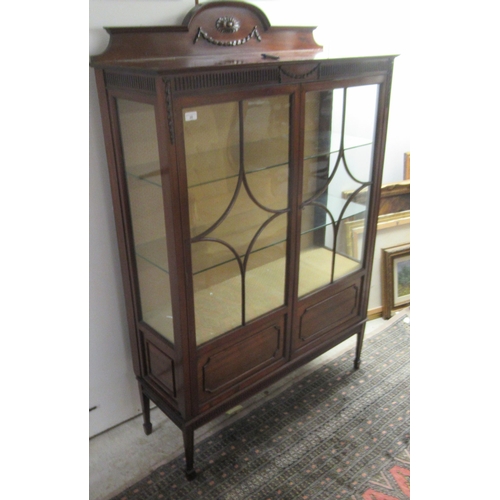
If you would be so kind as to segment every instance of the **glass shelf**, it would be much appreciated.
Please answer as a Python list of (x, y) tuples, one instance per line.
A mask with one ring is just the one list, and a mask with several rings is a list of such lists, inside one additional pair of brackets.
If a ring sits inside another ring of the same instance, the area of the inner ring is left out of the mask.
[(286, 165), (289, 163), (289, 141), (288, 136), (275, 137), (253, 142), (245, 143), (244, 160), (245, 170), (247, 174), (279, 166)]
[[(262, 210), (259, 206), (254, 205), (251, 209), (240, 213), (232, 213), (231, 211), (224, 221), (214, 231), (210, 233), (210, 236), (225, 239), (229, 238), (237, 233), (239, 236), (243, 233), (253, 235), (262, 224), (268, 219), (271, 214)], [(203, 233), (215, 224), (221, 217), (212, 219), (209, 223), (198, 224), (192, 223), (191, 228), (193, 237)]]
[[(310, 138), (306, 138), (304, 150), (304, 159), (310, 159), (337, 153), (340, 151), (340, 147), (341, 133), (333, 133), (331, 136), (331, 147), (322, 151), (320, 149), (319, 144), (322, 138), (317, 135)], [(344, 151), (355, 149), (372, 145), (372, 139), (346, 135), (344, 137)]]
[(135, 247), (136, 254), (153, 265), (165, 272), (169, 273), (168, 263), (168, 259), (166, 243), (166, 239), (158, 239), (153, 241), (139, 245)]
[[(328, 194), (326, 206), (332, 215), (337, 218), (344, 207), (347, 200)], [(350, 202), (347, 206), (342, 219), (343, 220), (353, 217), (360, 216), (366, 212), (367, 208), (366, 206), (355, 202)], [(333, 225), (332, 224), (329, 217), (327, 217), (324, 223), (318, 224), (314, 224), (310, 227), (304, 227), (304, 221), (302, 225), (301, 235), (303, 235), (321, 228)], [(326, 212), (321, 208), (311, 204), (306, 204), (303, 208), (309, 208), (316, 209), (326, 216)], [(338, 223), (337, 219), (335, 223)]]
[[(210, 258), (213, 264), (203, 267), (197, 266), (196, 263), (200, 261), (200, 256), (204, 254), (203, 244), (208, 242), (201, 241), (192, 245), (193, 274), (199, 274), (236, 260), (232, 252), (230, 258), (224, 257), (227, 253), (227, 249), (223, 244), (213, 243), (212, 248), (216, 248), (220, 251), (212, 250)], [(169, 273), (168, 264), (166, 242), (163, 238), (136, 246), (136, 253), (151, 264), (165, 272)], [(242, 214), (235, 218), (235, 225), (246, 228), (235, 235), (233, 229), (229, 228), (226, 233), (210, 234), (209, 237), (215, 236), (223, 240), (231, 235), (238, 241), (246, 242), (250, 241), (259, 229), (261, 224), (250, 226), (242, 224), (249, 219), (248, 214)], [(269, 242), (269, 238), (258, 238), (250, 255), (253, 256), (260, 251), (284, 244), (286, 240), (286, 232), (283, 237)], [(366, 207), (358, 203), (350, 202), (344, 214), (343, 219), (359, 216), (366, 212)], [(333, 196), (328, 196), (327, 208), (334, 214), (340, 213), (347, 200)], [(302, 235), (333, 225), (327, 217), (324, 222), (303, 229), (300, 234)], [(247, 246), (242, 246), (235, 248), (240, 258), (244, 259)], [(286, 214), (283, 214), (283, 226), (286, 227)]]
[[(188, 188), (194, 188), (203, 185), (237, 177), (239, 173), (239, 146), (234, 146), (221, 149), (189, 154), (186, 158), (188, 173)], [(244, 157), (245, 173), (248, 175), (281, 166), (288, 165), (288, 137), (280, 137), (245, 144)], [(262, 151), (266, 152), (264, 165)]]
[[(229, 148), (190, 154), (187, 158), (187, 164), (201, 165), (201, 168), (191, 167), (188, 187), (193, 188), (220, 181), (238, 177), (239, 173), (239, 159), (235, 164), (234, 171), (227, 173), (227, 167), (222, 166), (227, 162), (218, 161), (223, 153), (238, 159), (239, 147), (235, 146)], [(284, 158), (279, 151), (288, 146), (288, 138), (274, 138), (247, 144), (245, 150), (245, 173), (249, 175), (282, 166), (288, 165), (288, 157)], [(127, 168), (126, 171), (128, 175), (161, 188), (161, 173), (160, 166), (156, 161)], [(350, 150), (373, 145), (370, 140), (352, 136), (345, 136), (344, 150)], [(305, 155), (306, 160), (340, 152), (338, 147), (332, 149)], [(318, 151), (318, 140), (310, 140), (304, 151)], [(340, 134), (333, 134), (332, 143), (339, 144)], [(266, 164), (262, 166), (262, 151), (270, 151), (266, 156)], [(276, 142), (281, 142), (284, 146), (276, 148)]]
[(126, 173), (135, 179), (146, 182), (161, 188), (161, 173), (160, 166), (158, 162), (150, 162), (147, 163), (126, 168)]
[[(203, 240), (192, 244), (192, 252), (193, 274), (199, 274), (232, 261), (237, 261), (232, 251), (227, 259), (228, 249), (223, 244)], [(135, 247), (136, 254), (148, 262), (152, 265), (166, 273), (169, 273), (166, 244), (164, 239), (159, 239)], [(286, 240), (286, 231), (283, 229), (283, 236), (277, 239), (266, 235), (264, 230), (256, 241), (250, 255), (253, 256), (260, 251), (283, 244)], [(237, 236), (246, 244), (235, 248), (240, 258), (243, 260), (245, 256), (247, 248), (246, 243), (251, 240), (261, 226), (247, 228)], [(210, 265), (200, 266), (200, 262), (207, 261), (203, 257), (206, 253), (206, 245), (210, 243), (211, 249), (208, 259), (211, 263)], [(286, 226), (286, 216), (285, 214), (283, 223), (284, 229)]]
[[(268, 245), (262, 246), (250, 252), (250, 258), (258, 256), (259, 252), (273, 248), (286, 243), (286, 238)], [(210, 271), (220, 266), (227, 264), (231, 262), (236, 261), (236, 258), (232, 258), (230, 259), (222, 260), (218, 263), (208, 267), (198, 270), (193, 269), (193, 275), (197, 275), (207, 271)], [(239, 258), (243, 261), (245, 257), (245, 254), (240, 254)], [(196, 253), (193, 249), (193, 254), (197, 254)], [(192, 259), (195, 260), (195, 258)]]

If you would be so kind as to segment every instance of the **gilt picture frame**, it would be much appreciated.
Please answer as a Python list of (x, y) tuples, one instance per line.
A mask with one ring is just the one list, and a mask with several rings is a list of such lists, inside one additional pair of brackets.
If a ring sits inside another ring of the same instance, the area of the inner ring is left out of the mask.
[[(361, 262), (362, 258), (363, 240), (365, 232), (365, 219), (350, 221), (345, 222), (346, 234), (346, 249), (347, 255)], [(377, 232), (394, 227), (410, 224), (410, 211), (408, 210), (397, 213), (379, 215), (377, 223)]]
[(406, 152), (405, 154), (404, 152), (404, 171), (403, 176), (404, 174), (404, 180), (409, 180), (410, 178), (410, 152)]
[(384, 319), (389, 319), (394, 311), (407, 307), (410, 303), (410, 243), (382, 249), (382, 314)]

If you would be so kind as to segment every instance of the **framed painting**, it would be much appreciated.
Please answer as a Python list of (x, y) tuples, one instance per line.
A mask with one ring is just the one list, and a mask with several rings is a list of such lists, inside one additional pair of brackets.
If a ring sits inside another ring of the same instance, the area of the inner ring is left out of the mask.
[(382, 249), (382, 310), (384, 319), (390, 318), (394, 310), (404, 308), (410, 304), (410, 243)]

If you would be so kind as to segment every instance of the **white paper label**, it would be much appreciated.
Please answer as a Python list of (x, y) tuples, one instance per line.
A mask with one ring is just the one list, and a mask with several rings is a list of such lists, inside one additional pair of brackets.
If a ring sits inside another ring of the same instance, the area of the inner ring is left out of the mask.
[(186, 122), (190, 121), (194, 121), (197, 120), (197, 111), (192, 111), (190, 112), (186, 112), (185, 115), (185, 120)]

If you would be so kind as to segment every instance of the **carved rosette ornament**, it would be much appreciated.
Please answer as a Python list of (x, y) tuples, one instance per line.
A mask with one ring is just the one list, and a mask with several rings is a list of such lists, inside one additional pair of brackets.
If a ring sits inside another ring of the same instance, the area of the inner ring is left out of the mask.
[(224, 33), (234, 33), (238, 31), (240, 27), (240, 22), (236, 19), (232, 17), (222, 17), (216, 20), (216, 28), (219, 32)]

